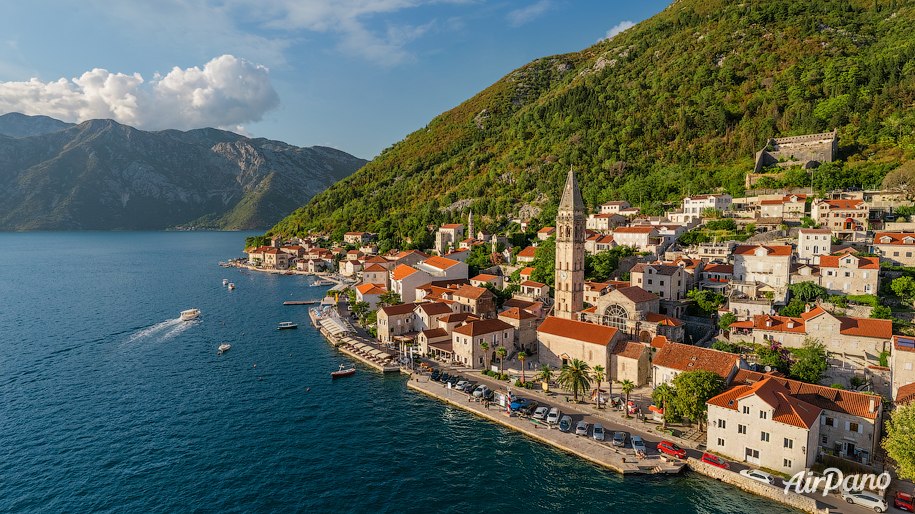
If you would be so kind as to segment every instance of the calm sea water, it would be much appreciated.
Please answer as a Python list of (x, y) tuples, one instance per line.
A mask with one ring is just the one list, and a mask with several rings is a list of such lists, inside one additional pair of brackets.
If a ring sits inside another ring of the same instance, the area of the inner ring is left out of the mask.
[[(305, 307), (282, 307), (282, 300), (318, 298), (323, 293), (304, 278), (264, 275), (217, 267), (216, 262), (240, 254), (244, 233), (32, 233), (0, 235), (0, 511), (25, 512), (159, 512), (178, 511), (515, 512), (542, 509), (570, 512), (789, 512), (780, 506), (695, 475), (625, 479), (405, 389), (404, 379), (361, 370), (353, 378), (332, 382), (327, 374), (344, 361), (309, 325)], [(195, 306), (204, 312), (199, 322), (179, 323), (178, 312)], [(287, 320), (299, 322), (300, 330), (276, 332), (276, 323)], [(233, 345), (222, 357), (215, 354), (221, 341)], [(238, 284), (232, 293), (221, 286), (222, 277)]]

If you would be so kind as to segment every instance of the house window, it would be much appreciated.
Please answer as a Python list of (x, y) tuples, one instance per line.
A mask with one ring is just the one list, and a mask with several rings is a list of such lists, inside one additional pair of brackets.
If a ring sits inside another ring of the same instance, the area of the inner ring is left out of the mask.
[(793, 449), (793, 440), (788, 438), (784, 438), (784, 448), (791, 449)]
[(723, 447), (725, 444), (725, 442), (723, 438), (718, 438), (717, 441), (719, 447)]
[(786, 468), (791, 468), (792, 466), (792, 461), (788, 459), (784, 459), (783, 462), (783, 466)]
[(759, 451), (754, 449), (748, 448), (746, 448), (745, 455), (748, 458), (758, 459), (759, 457)]
[(860, 432), (860, 428), (858, 423), (853, 422), (849, 422), (849, 431), (856, 432)]
[(770, 436), (768, 432), (761, 432), (761, 441), (765, 442), (769, 442), (770, 438)]
[(825, 418), (825, 422), (824, 424), (831, 427), (834, 426), (834, 418), (828, 417)]
[(828, 438), (826, 435), (822, 435), (821, 438), (821, 444), (825, 445), (828, 444)]
[(651, 285), (653, 283), (652, 279), (648, 279), (647, 282), (647, 284)]
[(762, 410), (761, 409), (759, 415), (760, 419), (767, 419), (767, 412)]
[(745, 425), (739, 424), (738, 427), (738, 433), (741, 434), (746, 434), (747, 432), (747, 426)]
[(726, 429), (726, 420), (722, 419), (719, 419), (718, 422), (718, 428), (724, 429), (725, 427)]
[(750, 407), (748, 406), (743, 406), (743, 414), (749, 414), (750, 412)]

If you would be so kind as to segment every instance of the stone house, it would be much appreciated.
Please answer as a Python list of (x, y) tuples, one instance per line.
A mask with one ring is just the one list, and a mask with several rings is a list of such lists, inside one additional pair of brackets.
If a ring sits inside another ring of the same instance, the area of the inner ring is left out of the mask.
[(622, 200), (624, 201), (612, 201), (601, 204), (600, 209), (600, 214), (619, 214), (623, 210), (630, 209), (631, 206), (629, 202)]
[(468, 285), (464, 285), (459, 288), (450, 294), (452, 300), (458, 303), (460, 312), (468, 312), (483, 319), (490, 318), (494, 318), (496, 314), (496, 307), (495, 296), (489, 289)]
[(514, 348), (525, 351), (532, 356), (537, 349), (537, 329), (539, 318), (535, 315), (527, 311), (517, 307), (513, 307), (499, 313), (498, 318), (514, 327)]
[(689, 197), (685, 197), (682, 201), (682, 212), (686, 217), (687, 220), (696, 220), (702, 218), (702, 212), (706, 209), (717, 209), (721, 211), (726, 211), (730, 208), (733, 199), (730, 195), (724, 194), (710, 194), (708, 195), (698, 195)]
[(362, 271), (362, 283), (378, 284), (387, 287), (389, 281), (390, 275), (389, 271), (383, 266), (379, 264), (367, 264)]
[(630, 271), (630, 284), (641, 288), (658, 296), (664, 300), (678, 301), (686, 298), (686, 294), (689, 289), (689, 280), (683, 267), (673, 265), (637, 263)]
[(869, 209), (867, 205), (863, 200), (853, 199), (836, 199), (828, 200), (824, 199), (813, 202), (811, 210), (811, 216), (821, 227), (830, 229), (834, 235), (843, 240), (855, 242), (865, 240), (868, 227)]
[(525, 248), (518, 253), (516, 257), (518, 264), (526, 263), (530, 263), (534, 261), (536, 253), (536, 247), (530, 246)]
[(401, 301), (408, 303), (413, 303), (416, 299), (416, 290), (419, 286), (430, 283), (433, 279), (430, 275), (411, 266), (401, 264), (395, 267), (390, 273), (389, 282), (391, 286), (391, 291), (400, 295)]
[(632, 341), (618, 341), (613, 347), (610, 355), (609, 378), (618, 382), (630, 379), (638, 388), (649, 383), (651, 366), (650, 359), (651, 350), (648, 344)]
[(415, 329), (414, 327), (416, 314), (414, 312), (415, 305), (412, 302), (403, 304), (385, 307), (378, 310), (376, 323), (378, 339), (382, 342), (394, 342), (394, 337), (415, 334)]
[(758, 282), (771, 287), (776, 302), (785, 302), (790, 278), (793, 250), (790, 245), (737, 245), (733, 251), (733, 273), (732, 288), (739, 290), (756, 287)]
[(344, 235), (344, 243), (351, 245), (360, 246), (371, 241), (372, 239), (372, 234), (365, 232), (346, 232)]
[[(452, 343), (455, 360), (467, 366), (477, 369), (483, 368), (486, 364), (488, 356), (489, 363), (498, 363), (498, 358), (495, 350), (502, 345), (507, 348), (509, 356), (515, 350), (513, 346), (514, 338), (514, 329), (510, 324), (498, 319), (487, 319), (470, 321), (453, 329), (452, 334)], [(484, 342), (488, 343), (490, 355), (485, 355), (481, 345)]]
[(880, 266), (878, 257), (860, 257), (850, 252), (843, 255), (824, 255), (819, 257), (820, 285), (828, 290), (828, 294), (839, 295), (851, 295), (876, 294), (879, 290), (879, 280)]
[(452, 249), (456, 249), (459, 241), (464, 239), (464, 224), (444, 224), (437, 230), (435, 238), (435, 249), (439, 255), (443, 255)]
[(355, 287), (357, 301), (368, 303), (370, 311), (376, 309), (382, 295), (386, 294), (389, 291), (382, 284), (364, 283)]
[(824, 255), (828, 255), (832, 253), (832, 230), (824, 228), (801, 228), (798, 232), (797, 255), (799, 261), (808, 264), (818, 264), (820, 256)]
[(892, 389), (892, 398), (897, 401), (899, 389), (915, 382), (915, 349), (915, 338), (908, 336), (898, 335), (894, 335), (890, 361)]
[(915, 266), (915, 233), (895, 232), (879, 232), (875, 234), (871, 247), (871, 251), (878, 256), (881, 260), (898, 266)]
[(747, 368), (746, 362), (738, 355), (721, 351), (667, 341), (656, 353), (652, 361), (651, 381), (653, 389), (664, 383), (670, 384), (679, 373), (700, 370), (713, 372), (721, 376), (725, 383), (729, 383), (739, 369)]
[(648, 225), (640, 226), (619, 227), (614, 230), (612, 236), (615, 243), (620, 246), (631, 246), (642, 252), (656, 253), (659, 245), (663, 244), (657, 227)]
[(580, 321), (549, 316), (538, 326), (537, 335), (538, 346), (537, 357), (541, 364), (546, 364), (554, 368), (559, 368), (574, 359), (579, 359), (587, 363), (592, 369), (599, 364), (606, 370), (610, 369), (610, 353), (615, 343), (623, 340), (623, 335), (617, 328)]

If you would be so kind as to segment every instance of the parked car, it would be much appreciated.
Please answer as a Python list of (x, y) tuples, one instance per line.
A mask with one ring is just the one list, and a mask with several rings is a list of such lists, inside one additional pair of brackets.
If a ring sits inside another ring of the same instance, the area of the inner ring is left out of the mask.
[(517, 411), (525, 407), (530, 403), (530, 399), (518, 397), (513, 399), (510, 404), (510, 409), (513, 411)]
[(530, 401), (528, 404), (520, 409), (521, 414), (528, 416), (530, 416), (539, 408), (539, 404), (535, 401)]
[(577, 423), (575, 430), (575, 434), (581, 436), (587, 436), (588, 432), (588, 423), (582, 420)]
[(454, 386), (454, 388), (459, 390), (463, 390), (464, 386), (468, 384), (470, 382), (466, 380), (459, 380)]
[(480, 398), (485, 398), (487, 394), (491, 391), (486, 385), (479, 385), (472, 393), (473, 397)]
[(630, 442), (632, 449), (643, 454), (647, 453), (646, 447), (644, 442), (640, 436), (633, 435)]
[(912, 495), (901, 491), (897, 491), (894, 498), (894, 506), (898, 509), (910, 512), (915, 512), (915, 502)]
[(476, 387), (477, 387), (478, 383), (474, 381), (468, 381), (464, 386), (462, 389), (465, 393), (471, 394)]
[(729, 463), (723, 459), (713, 454), (708, 453), (704, 453), (700, 460), (705, 463), (710, 465), (724, 469), (729, 469), (730, 467)]
[(559, 422), (559, 427), (560, 431), (565, 432), (570, 432), (572, 429), (572, 418), (568, 415), (563, 415)]
[(594, 440), (599, 441), (605, 441), (605, 435), (603, 426), (599, 423), (595, 423), (592, 429), (592, 436)]
[(557, 407), (552, 407), (549, 411), (546, 417), (547, 423), (553, 425), (558, 424), (560, 418), (561, 412)]
[(739, 472), (739, 474), (745, 477), (765, 483), (771, 485), (775, 485), (775, 477), (772, 475), (763, 471), (758, 470), (754, 469), (744, 469)]
[(887, 502), (881, 497), (876, 494), (869, 491), (859, 491), (855, 492), (849, 491), (842, 492), (842, 498), (846, 500), (849, 504), (854, 504), (861, 505), (865, 507), (871, 508), (876, 512), (881, 513), (886, 511), (888, 507)]
[(440, 370), (436, 369), (435, 368), (430, 375), (430, 379), (437, 382), (441, 374)]
[(550, 409), (546, 406), (537, 407), (532, 416), (535, 419), (541, 420), (545, 420)]
[(625, 432), (615, 432), (612, 439), (612, 445), (614, 446), (621, 447), (625, 446), (627, 436)]
[(657, 450), (662, 453), (681, 459), (685, 459), (687, 455), (686, 450), (680, 447), (674, 443), (669, 441), (663, 440), (657, 444)]

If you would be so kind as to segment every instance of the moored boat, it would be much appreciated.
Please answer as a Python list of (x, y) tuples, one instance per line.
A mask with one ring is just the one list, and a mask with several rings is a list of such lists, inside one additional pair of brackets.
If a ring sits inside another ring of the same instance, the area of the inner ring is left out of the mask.
[(180, 319), (183, 321), (187, 321), (195, 319), (199, 317), (201, 312), (196, 308), (185, 310), (180, 312)]
[(296, 329), (298, 326), (297, 324), (289, 321), (283, 321), (285, 322), (280, 322), (278, 325), (278, 330), (292, 329)]
[(235, 285), (234, 283), (230, 282), (227, 286), (229, 290), (234, 290), (236, 286)]
[(224, 287), (228, 285), (229, 283), (228, 279), (224, 279), (226, 278), (222, 279), (222, 284)]
[(218, 354), (220, 355), (231, 349), (231, 345), (227, 343), (224, 343), (219, 345), (218, 350)]
[(338, 371), (331, 372), (331, 377), (334, 379), (343, 377), (353, 375), (356, 371), (355, 367), (346, 368), (346, 364), (341, 364)]

